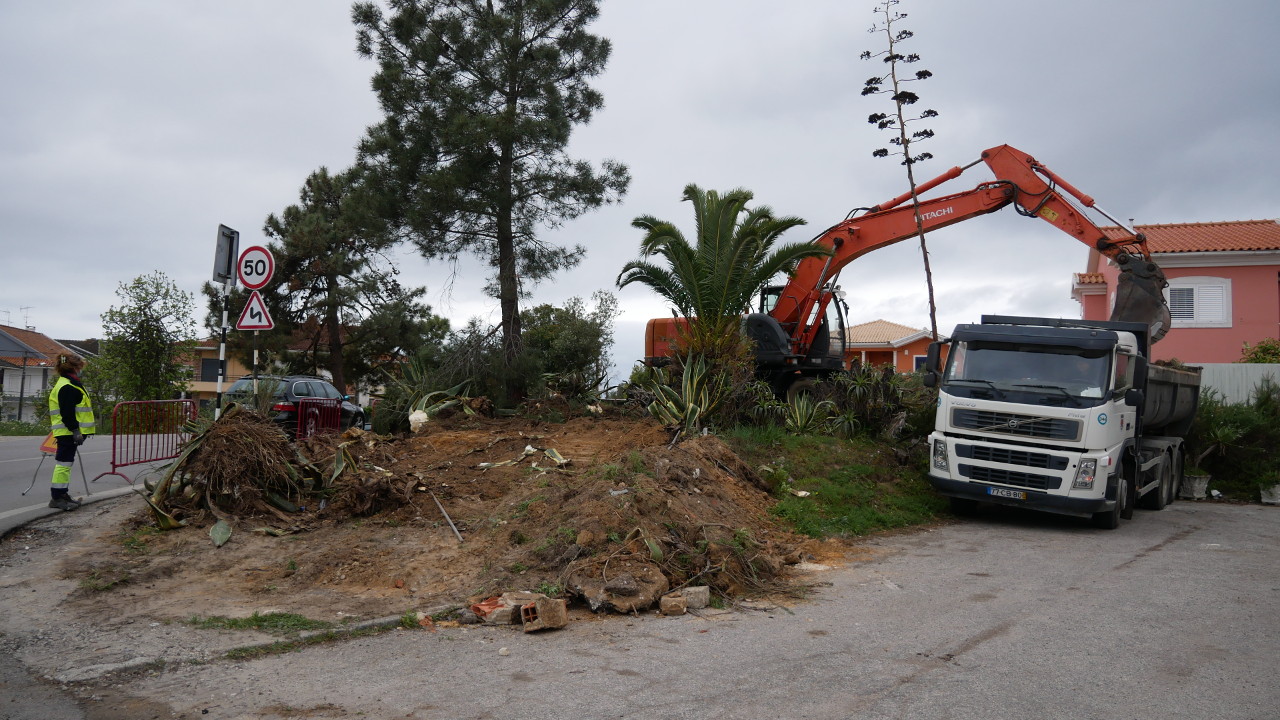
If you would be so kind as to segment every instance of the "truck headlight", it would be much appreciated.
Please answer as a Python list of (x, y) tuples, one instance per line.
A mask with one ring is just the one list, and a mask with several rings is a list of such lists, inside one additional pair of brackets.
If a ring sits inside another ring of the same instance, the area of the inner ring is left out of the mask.
[(1087, 459), (1080, 462), (1078, 468), (1073, 484), (1073, 489), (1081, 489), (1088, 490), (1093, 488), (1097, 467), (1097, 459)]
[(933, 444), (932, 455), (932, 462), (934, 469), (945, 472), (949, 472), (949, 464), (947, 446), (945, 440), (941, 439), (935, 439)]

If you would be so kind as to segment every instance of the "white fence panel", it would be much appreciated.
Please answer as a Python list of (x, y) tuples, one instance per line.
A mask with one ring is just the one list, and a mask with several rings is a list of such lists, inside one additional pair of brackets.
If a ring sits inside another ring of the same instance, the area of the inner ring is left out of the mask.
[(1257, 385), (1264, 377), (1268, 377), (1280, 384), (1280, 364), (1244, 363), (1217, 363), (1202, 365), (1202, 388), (1212, 388), (1229, 404), (1241, 404), (1251, 402)]

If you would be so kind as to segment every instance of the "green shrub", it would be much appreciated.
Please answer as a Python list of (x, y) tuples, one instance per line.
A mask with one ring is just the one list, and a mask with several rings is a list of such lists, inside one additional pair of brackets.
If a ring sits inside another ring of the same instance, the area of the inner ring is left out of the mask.
[(1280, 340), (1273, 338), (1266, 338), (1261, 340), (1256, 345), (1250, 346), (1246, 341), (1239, 363), (1280, 363)]
[(46, 424), (40, 424), (34, 423), (12, 420), (8, 421), (0, 421), (0, 436), (28, 436), (47, 435), (50, 427)]
[(1259, 488), (1269, 486), (1271, 478), (1280, 472), (1280, 455), (1275, 451), (1280, 445), (1280, 386), (1267, 377), (1256, 386), (1253, 399), (1250, 403), (1227, 404), (1221, 395), (1211, 390), (1204, 391), (1192, 430), (1188, 437), (1187, 470), (1201, 469), (1212, 476), (1210, 487), (1233, 499), (1257, 500)]

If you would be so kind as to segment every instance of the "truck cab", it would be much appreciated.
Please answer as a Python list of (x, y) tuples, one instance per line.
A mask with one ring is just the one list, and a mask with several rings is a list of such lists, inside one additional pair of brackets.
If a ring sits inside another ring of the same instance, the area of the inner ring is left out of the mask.
[(1162, 477), (1181, 456), (1180, 438), (1144, 437), (1144, 418), (1185, 419), (1186, 407), (1168, 408), (1167, 403), (1148, 403), (1145, 328), (1141, 323), (1068, 321), (1027, 318), (984, 318), (984, 323), (956, 327), (944, 369), (937, 370), (937, 348), (930, 353), (931, 383), (940, 389), (934, 431), (929, 438), (931, 453), (929, 482), (964, 512), (982, 501), (1095, 519), (1105, 527), (1131, 514), (1132, 503), (1139, 495), (1158, 490), (1167, 501), (1173, 479)]

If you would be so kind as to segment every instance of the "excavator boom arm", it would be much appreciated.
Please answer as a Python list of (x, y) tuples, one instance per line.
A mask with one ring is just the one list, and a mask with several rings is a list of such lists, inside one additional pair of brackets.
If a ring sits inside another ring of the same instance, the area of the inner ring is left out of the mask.
[[(1097, 208), (1093, 200), (1024, 153), (1005, 144), (982, 152), (982, 159), (997, 178), (964, 192), (919, 201), (919, 220), (912, 204), (909, 192), (827, 229), (813, 241), (834, 251), (831, 257), (806, 259), (799, 264), (770, 313), (790, 336), (794, 354), (804, 356), (813, 342), (831, 293), (825, 287), (849, 262), (873, 250), (1015, 204), (1020, 214), (1045, 220), (1063, 232), (1116, 261), (1122, 271), (1113, 320), (1141, 321), (1152, 327), (1152, 342), (1162, 337), (1169, 324), (1169, 312), (1161, 291), (1167, 284), (1162, 272), (1151, 260), (1144, 236), (1124, 228), (1128, 235), (1113, 239), (1092, 222), (1067, 196), (1086, 207)], [(968, 167), (954, 167), (941, 175), (917, 186), (915, 197), (961, 175)]]

